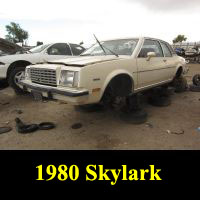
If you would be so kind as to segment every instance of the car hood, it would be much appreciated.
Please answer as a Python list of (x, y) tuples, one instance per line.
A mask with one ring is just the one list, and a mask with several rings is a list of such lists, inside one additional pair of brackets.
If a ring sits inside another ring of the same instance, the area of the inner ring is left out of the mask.
[(82, 67), (88, 65), (90, 65), (98, 63), (105, 62), (109, 61), (122, 59), (122, 57), (110, 56), (79, 56), (79, 57), (64, 59), (62, 59), (54, 61), (48, 62), (50, 64), (62, 64), (68, 66), (75, 66)]
[(40, 55), (37, 53), (31, 53), (29, 54), (20, 54), (10, 55), (2, 56), (0, 57), (0, 61), (4, 63), (11, 63), (15, 61), (22, 60), (28, 60), (34, 57), (36, 57)]

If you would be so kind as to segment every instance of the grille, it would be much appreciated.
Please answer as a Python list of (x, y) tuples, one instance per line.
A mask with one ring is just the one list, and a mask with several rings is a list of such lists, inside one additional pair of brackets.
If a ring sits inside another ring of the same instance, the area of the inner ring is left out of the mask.
[(55, 87), (57, 86), (56, 77), (56, 72), (55, 70), (47, 69), (32, 68), (31, 67), (30, 72), (31, 81), (34, 83), (45, 85), (53, 86)]

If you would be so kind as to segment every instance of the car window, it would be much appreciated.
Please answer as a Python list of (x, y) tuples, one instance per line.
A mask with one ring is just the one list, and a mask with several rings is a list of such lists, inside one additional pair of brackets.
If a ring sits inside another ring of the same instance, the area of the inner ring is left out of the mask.
[(163, 52), (161, 46), (159, 42), (155, 40), (145, 40), (145, 41), (138, 57), (141, 58), (145, 58), (147, 57), (147, 53), (150, 52), (154, 52), (156, 53), (156, 57), (163, 57)]
[[(113, 55), (113, 53), (120, 55), (124, 55), (131, 56), (136, 47), (137, 43), (138, 43), (138, 39), (121, 39), (117, 40), (113, 40), (105, 41), (101, 42), (102, 47), (97, 43), (84, 52), (81, 56), (87, 55), (96, 56), (104, 56), (105, 54), (108, 55)], [(102, 48), (103, 46), (103, 50)]]
[(169, 48), (165, 43), (161, 42), (161, 47), (162, 45), (163, 52), (166, 58), (167, 57), (172, 57), (172, 54)]
[(49, 55), (72, 55), (71, 52), (69, 45), (65, 43), (57, 43), (53, 45), (47, 50), (47, 51)]
[(85, 50), (82, 46), (74, 44), (70, 44), (73, 55), (79, 55), (85, 51)]
[(31, 53), (39, 53), (49, 46), (51, 44), (47, 44), (45, 45), (41, 45), (33, 48), (29, 50)]
[[(176, 55), (176, 52), (175, 51), (170, 44), (167, 43), (167, 45), (172, 55)], [(184, 50), (184, 49), (183, 48), (183, 50)]]

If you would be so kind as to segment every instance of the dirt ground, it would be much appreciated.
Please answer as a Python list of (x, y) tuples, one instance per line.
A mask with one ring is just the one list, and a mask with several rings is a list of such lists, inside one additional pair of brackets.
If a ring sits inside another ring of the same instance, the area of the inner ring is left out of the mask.
[[(172, 104), (168, 107), (154, 107), (148, 104), (143, 105), (148, 113), (148, 123), (137, 125), (129, 124), (121, 120), (118, 112), (108, 110), (100, 112), (89, 112), (75, 109), (74, 106), (63, 103), (64, 102), (50, 101), (38, 102), (33, 100), (31, 96), (16, 96), (11, 88), (0, 89), (0, 127), (8, 126), (12, 127), (12, 131), (0, 135), (0, 149), (200, 149), (200, 133), (197, 129), (200, 125), (200, 93), (192, 92), (189, 91), (171, 96)], [(26, 123), (40, 123), (46, 121), (50, 121), (56, 123), (56, 128), (48, 131), (39, 131), (25, 135), (17, 133), (15, 126), (15, 118), (18, 117)], [(191, 82), (192, 76), (200, 72), (200, 64), (189, 64), (190, 71), (186, 78)], [(83, 128), (77, 129), (72, 129), (73, 123), (81, 123)], [(182, 132), (184, 134), (173, 134)]]

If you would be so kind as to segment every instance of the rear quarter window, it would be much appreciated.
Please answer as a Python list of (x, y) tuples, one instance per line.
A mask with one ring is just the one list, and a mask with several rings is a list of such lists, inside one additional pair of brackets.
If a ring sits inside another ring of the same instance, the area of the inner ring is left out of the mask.
[(162, 47), (163, 51), (165, 57), (172, 57), (172, 51), (171, 53), (170, 49), (166, 43), (162, 42), (160, 42)]

